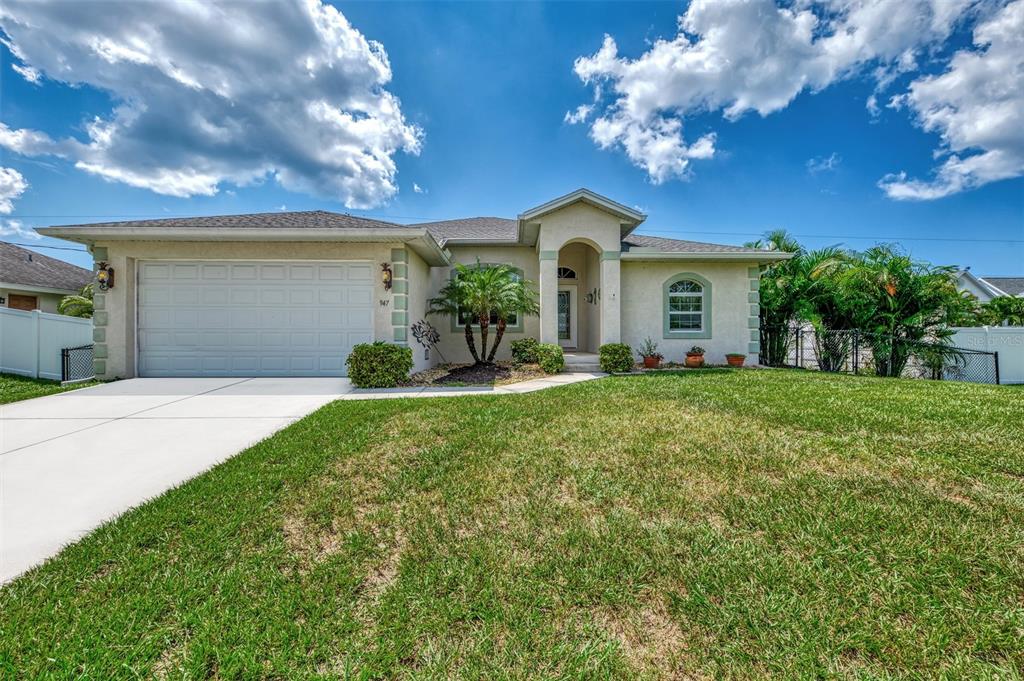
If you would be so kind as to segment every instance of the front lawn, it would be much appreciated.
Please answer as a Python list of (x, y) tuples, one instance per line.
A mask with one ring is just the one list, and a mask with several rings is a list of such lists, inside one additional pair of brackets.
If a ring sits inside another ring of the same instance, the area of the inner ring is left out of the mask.
[(88, 386), (95, 382), (74, 384), (63, 387), (60, 382), (46, 379), (38, 379), (10, 374), (0, 374), (0, 404), (4, 404), (48, 395)]
[(335, 402), (213, 470), (112, 523), (0, 592), (0, 677), (245, 677), (378, 676), (516, 678), (785, 676), (1016, 677), (1024, 663), (1024, 392), (999, 387), (851, 377), (792, 371), (708, 370), (610, 378), (524, 395)]

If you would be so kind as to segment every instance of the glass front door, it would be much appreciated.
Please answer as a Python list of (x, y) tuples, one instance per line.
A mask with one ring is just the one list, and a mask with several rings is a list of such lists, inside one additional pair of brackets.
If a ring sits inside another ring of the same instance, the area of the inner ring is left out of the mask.
[(571, 289), (566, 288), (557, 290), (557, 313), (558, 325), (557, 327), (559, 344), (566, 347), (572, 347), (576, 345), (575, 334), (574, 302)]

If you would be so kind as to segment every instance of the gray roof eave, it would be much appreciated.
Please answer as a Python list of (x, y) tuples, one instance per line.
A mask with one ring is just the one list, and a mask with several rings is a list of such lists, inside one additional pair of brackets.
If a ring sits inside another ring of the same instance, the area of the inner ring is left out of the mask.
[(653, 252), (636, 252), (628, 251), (622, 253), (620, 259), (626, 261), (716, 261), (723, 262), (732, 261), (766, 263), (782, 261), (792, 258), (794, 254), (788, 253), (767, 251), (763, 252), (709, 251), (705, 252), (671, 252), (667, 251)]
[(326, 242), (381, 242), (406, 243), (430, 265), (435, 266), (448, 264), (449, 260), (445, 252), (428, 231), (423, 228), (388, 227), (382, 228), (259, 228), (163, 227), (154, 228), (140, 227), (83, 227), (53, 227), (37, 228), (37, 232), (49, 236), (89, 245), (107, 241), (194, 241), (245, 242), (262, 241), (272, 242), (287, 241)]

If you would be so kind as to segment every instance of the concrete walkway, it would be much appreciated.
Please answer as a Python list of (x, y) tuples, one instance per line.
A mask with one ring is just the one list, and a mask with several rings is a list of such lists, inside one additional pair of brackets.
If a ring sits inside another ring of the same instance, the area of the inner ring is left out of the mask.
[(344, 378), (201, 378), (131, 379), (0, 406), (0, 583), (6, 582), (57, 553), (103, 523), (216, 465), (333, 400), (523, 393), (594, 378), (601, 374), (559, 374), (550, 377), (496, 388), (403, 388), (391, 390), (357, 390)]

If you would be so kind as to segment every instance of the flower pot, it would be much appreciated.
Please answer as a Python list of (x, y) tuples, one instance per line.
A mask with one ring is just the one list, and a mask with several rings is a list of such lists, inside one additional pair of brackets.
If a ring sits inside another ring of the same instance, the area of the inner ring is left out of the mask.
[(686, 366), (690, 368), (695, 368), (703, 366), (704, 362), (704, 356), (701, 354), (695, 354), (687, 353), (685, 363)]
[(745, 355), (737, 354), (731, 354), (726, 356), (727, 361), (729, 365), (735, 367), (739, 367), (743, 366), (745, 361), (746, 357)]
[(660, 367), (661, 358), (656, 356), (644, 356), (643, 359), (644, 368), (653, 369)]

